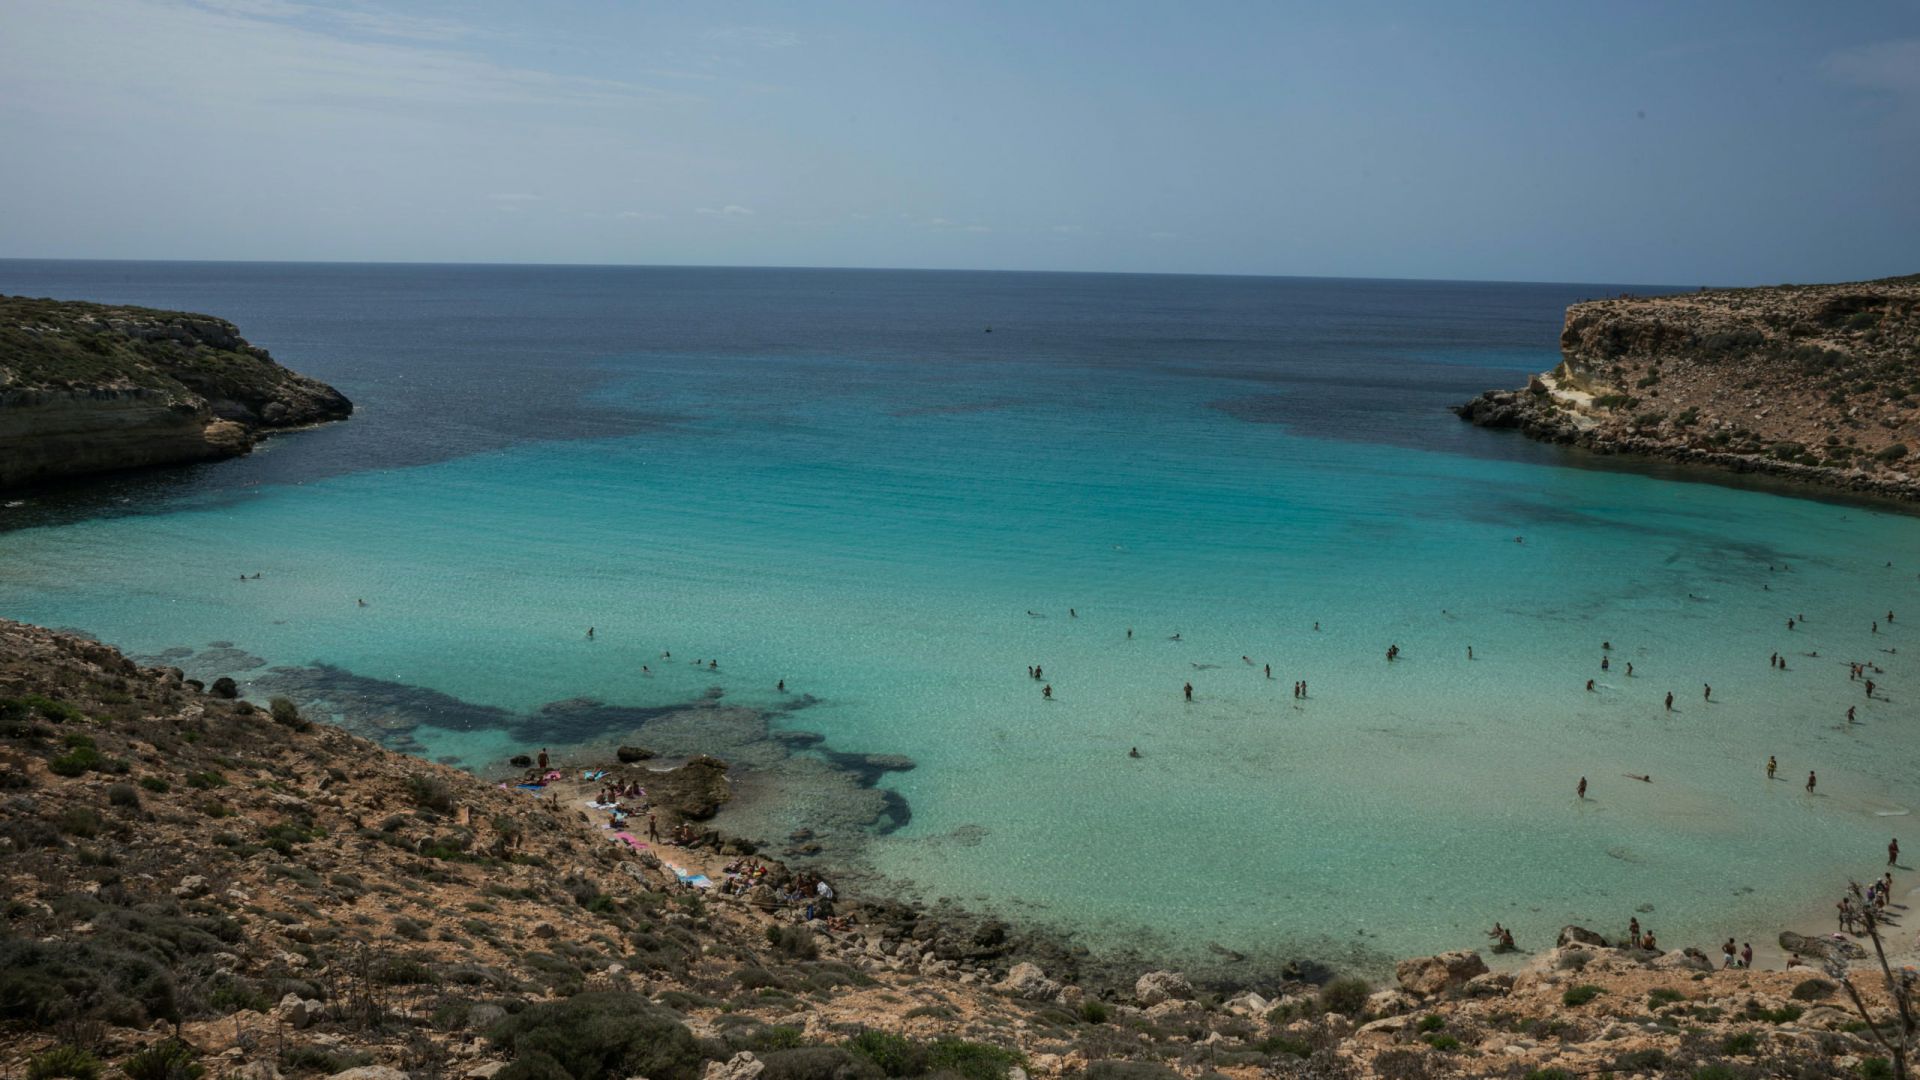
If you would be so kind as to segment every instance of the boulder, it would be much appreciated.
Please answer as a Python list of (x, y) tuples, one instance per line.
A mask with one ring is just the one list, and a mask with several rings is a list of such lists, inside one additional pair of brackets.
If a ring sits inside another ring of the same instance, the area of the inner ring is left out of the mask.
[(1256, 992), (1248, 991), (1227, 1000), (1223, 1005), (1224, 1010), (1231, 1014), (1255, 1018), (1263, 1018), (1273, 1007), (1272, 1002)]
[(1405, 1015), (1395, 1015), (1372, 1021), (1360, 1027), (1356, 1033), (1358, 1035), (1394, 1035), (1405, 1031), (1412, 1022), (1412, 1017)]
[(1372, 993), (1368, 996), (1365, 1007), (1365, 1014), (1378, 1017), (1392, 1016), (1410, 1011), (1418, 1007), (1418, 1000), (1404, 990), (1394, 989), (1387, 989)]
[(1046, 977), (1044, 970), (1029, 961), (1013, 965), (1005, 979), (993, 986), (995, 990), (1024, 1000), (1043, 1001), (1052, 999), (1062, 991), (1059, 983)]
[(616, 751), (617, 760), (622, 763), (635, 763), (651, 759), (656, 755), (652, 750), (646, 748), (634, 746), (619, 746)]
[(281, 1075), (276, 1065), (271, 1059), (257, 1058), (241, 1065), (227, 1073), (228, 1080), (280, 1080)]
[(1148, 1007), (1172, 1000), (1191, 1000), (1194, 995), (1194, 988), (1188, 979), (1179, 973), (1168, 971), (1153, 971), (1141, 975), (1136, 982), (1135, 995), (1141, 1004)]
[(1791, 953), (1796, 953), (1802, 956), (1823, 957), (1829, 956), (1851, 960), (1864, 959), (1867, 955), (1866, 950), (1855, 942), (1841, 938), (1804, 936), (1790, 931), (1784, 931), (1779, 934), (1778, 941), (1780, 947)]
[(702, 1080), (756, 1080), (766, 1069), (765, 1063), (757, 1059), (753, 1053), (748, 1051), (740, 1051), (724, 1062), (716, 1060), (708, 1063)]
[(1692, 971), (1710, 972), (1715, 970), (1711, 960), (1696, 950), (1691, 951), (1675, 949), (1667, 952), (1654, 959), (1650, 966), (1657, 970)]
[(196, 874), (185, 876), (173, 891), (174, 896), (184, 898), (200, 897), (210, 890), (206, 877)]
[(702, 755), (673, 770), (653, 775), (645, 786), (655, 805), (681, 818), (703, 820), (712, 817), (732, 795), (726, 776), (727, 763), (716, 758)]
[(1597, 933), (1575, 925), (1569, 925), (1562, 928), (1556, 942), (1556, 946), (1561, 947), (1580, 945), (1592, 947), (1606, 947), (1607, 943), (1606, 939)]
[(211, 692), (215, 697), (231, 700), (238, 698), (237, 683), (231, 677), (220, 677), (213, 682)]
[(1455, 950), (1433, 956), (1402, 961), (1396, 966), (1396, 976), (1402, 987), (1412, 993), (1424, 996), (1440, 993), (1463, 985), (1474, 977), (1484, 974), (1489, 970), (1476, 951), (1469, 950)]
[(1461, 989), (1469, 997), (1500, 997), (1508, 995), (1513, 989), (1515, 978), (1513, 974), (1505, 972), (1491, 972), (1471, 978)]
[(280, 1001), (273, 1013), (275, 1017), (295, 1030), (302, 1030), (309, 1026), (317, 1016), (318, 1009), (309, 1009), (309, 1003), (300, 998), (297, 993), (288, 993)]

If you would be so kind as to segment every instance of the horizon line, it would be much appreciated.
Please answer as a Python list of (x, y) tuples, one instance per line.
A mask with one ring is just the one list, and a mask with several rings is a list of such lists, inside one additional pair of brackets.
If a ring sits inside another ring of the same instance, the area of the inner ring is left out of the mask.
[(588, 269), (625, 270), (772, 270), (866, 273), (993, 274), (1141, 277), (1171, 277), (1461, 284), (1569, 286), (1628, 286), (1645, 289), (1684, 290), (1760, 287), (1710, 284), (1684, 285), (1657, 283), (1526, 279), (1422, 277), (1374, 275), (1333, 275), (1183, 271), (971, 268), (888, 266), (838, 266), (787, 264), (607, 263), (418, 260), (143, 258), (0, 256), (0, 263), (139, 263), (173, 265), (248, 265), (277, 266), (402, 267)]

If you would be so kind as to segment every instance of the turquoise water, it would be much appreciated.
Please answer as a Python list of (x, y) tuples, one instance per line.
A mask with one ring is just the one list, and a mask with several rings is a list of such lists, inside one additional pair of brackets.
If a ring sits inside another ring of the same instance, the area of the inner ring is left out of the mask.
[[(1345, 958), (1473, 945), (1496, 918), (1536, 945), (1569, 920), (1610, 927), (1636, 914), (1671, 944), (1763, 935), (1873, 872), (1914, 799), (1910, 635), (1886, 610), (1920, 616), (1920, 520), (1866, 508), (1592, 468), (1435, 412), (1456, 391), (1548, 365), (1562, 294), (1491, 285), (1424, 299), (1358, 283), (1280, 284), (1272, 316), (1237, 285), (1112, 299), (1099, 281), (1033, 285), (987, 340), (972, 313), (1019, 275), (987, 275), (861, 308), (880, 285), (837, 279), (816, 325), (708, 332), (726, 347), (637, 347), (630, 341), (497, 344), (467, 385), (494, 388), (485, 403), (434, 411), (388, 386), (407, 341), (360, 350), (325, 317), (299, 322), (300, 296), (353, 286), (253, 292), (148, 266), (132, 285), (74, 280), (163, 302), (215, 307), (289, 363), (340, 384), (364, 410), (351, 424), (274, 441), (261, 455), (173, 482), (125, 481), (7, 508), (0, 540), (0, 613), (85, 630), (140, 654), (224, 640), (275, 665), (321, 663), (521, 714), (576, 696), (635, 706), (677, 705), (719, 684), (730, 703), (778, 708), (777, 679), (820, 703), (778, 721), (824, 733), (835, 750), (908, 755), (918, 768), (885, 777), (912, 811), (904, 827), (863, 838), (861, 861), (899, 887), (1071, 922), (1094, 942)], [(500, 726), (428, 716), (414, 734), (426, 753), (481, 765), (522, 748)], [(552, 394), (555, 427), (507, 431), (513, 404)], [(832, 294), (864, 312), (855, 346), (836, 352)], [(1847, 660), (1878, 663), (1881, 700), (1848, 679)], [(0, 287), (27, 292), (17, 278), (84, 271), (14, 263)], [(958, 344), (930, 347), (916, 334), (945, 317)], [(380, 307), (396, 323), (438, 293)], [(1299, 295), (1348, 297), (1351, 320)], [(1129, 345), (1138, 317), (1168, 328)], [(433, 288), (464, 296), (474, 284), (455, 275)], [(1097, 354), (1060, 347), (1066, 337), (1103, 342)]]

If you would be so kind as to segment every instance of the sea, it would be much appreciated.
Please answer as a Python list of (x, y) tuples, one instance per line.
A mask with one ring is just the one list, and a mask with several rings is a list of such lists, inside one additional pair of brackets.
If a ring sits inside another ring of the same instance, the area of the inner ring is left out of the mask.
[[(248, 458), (9, 494), (0, 510), (0, 616), (81, 631), (202, 678), (230, 675), (257, 701), (279, 692), (416, 755), (495, 775), (512, 754), (653, 742), (734, 758), (743, 798), (718, 824), (846, 875), (855, 888), (1005, 914), (1068, 931), (1090, 949), (1379, 967), (1394, 957), (1478, 945), (1496, 920), (1537, 951), (1569, 922), (1617, 933), (1634, 917), (1673, 947), (1821, 924), (1848, 881), (1878, 876), (1888, 839), (1910, 833), (1920, 752), (1912, 688), (1920, 608), (1920, 520), (1896, 508), (1558, 448), (1463, 424), (1446, 407), (1553, 366), (1566, 305), (1652, 286), (890, 270), (16, 261), (0, 261), (0, 292), (208, 312), (357, 403), (350, 422), (272, 437)], [(1871, 698), (1849, 664), (1878, 668)]]

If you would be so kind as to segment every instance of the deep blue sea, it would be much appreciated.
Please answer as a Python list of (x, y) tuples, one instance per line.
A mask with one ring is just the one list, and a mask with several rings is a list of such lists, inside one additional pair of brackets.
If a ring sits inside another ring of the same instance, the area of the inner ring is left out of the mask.
[[(228, 318), (285, 364), (336, 385), (358, 404), (351, 422), (274, 438), (250, 458), (31, 493), (0, 508), (0, 615), (89, 632), (132, 652), (239, 679), (249, 693), (290, 692), (419, 754), (481, 769), (534, 745), (708, 737), (762, 780), (730, 820), (748, 834), (810, 826), (863, 886), (963, 901), (1074, 926), (1091, 942), (1309, 955), (1341, 962), (1478, 944), (1496, 918), (1538, 947), (1567, 921), (1616, 930), (1634, 915), (1672, 944), (1755, 938), (1824, 910), (1848, 878), (1872, 876), (1913, 800), (1912, 636), (1885, 611), (1920, 613), (1920, 518), (1586, 456), (1461, 424), (1445, 407), (1553, 365), (1565, 305), (1626, 286), (951, 272), (0, 261), (0, 292), (192, 309)], [(825, 737), (782, 765), (742, 740), (756, 722)], [(858, 754), (906, 757), (854, 777), (887, 792), (879, 815), (841, 797)], [(1849, 660), (1880, 665), (1880, 700), (1847, 679)]]

